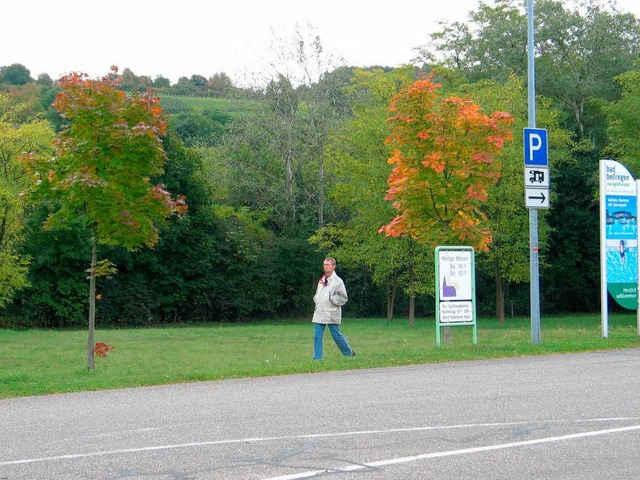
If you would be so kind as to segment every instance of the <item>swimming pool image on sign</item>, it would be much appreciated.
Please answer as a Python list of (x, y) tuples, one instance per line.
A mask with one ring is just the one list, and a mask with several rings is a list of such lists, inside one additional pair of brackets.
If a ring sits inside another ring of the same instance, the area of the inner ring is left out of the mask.
[(618, 249), (613, 249), (609, 248), (607, 251), (607, 283), (637, 283), (637, 248), (627, 248), (624, 253), (624, 258)]

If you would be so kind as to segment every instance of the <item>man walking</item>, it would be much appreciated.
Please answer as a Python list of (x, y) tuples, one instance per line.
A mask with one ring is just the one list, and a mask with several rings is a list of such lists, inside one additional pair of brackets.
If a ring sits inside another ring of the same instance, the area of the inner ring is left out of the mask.
[(323, 268), (324, 274), (320, 279), (313, 299), (315, 303), (315, 309), (312, 321), (315, 325), (314, 340), (314, 360), (320, 360), (323, 356), (323, 338), (325, 326), (328, 325), (333, 339), (344, 356), (356, 356), (355, 352), (349, 345), (346, 339), (339, 329), (341, 322), (341, 307), (347, 302), (348, 298), (346, 288), (342, 279), (335, 273), (336, 261), (334, 257), (327, 257), (323, 263)]

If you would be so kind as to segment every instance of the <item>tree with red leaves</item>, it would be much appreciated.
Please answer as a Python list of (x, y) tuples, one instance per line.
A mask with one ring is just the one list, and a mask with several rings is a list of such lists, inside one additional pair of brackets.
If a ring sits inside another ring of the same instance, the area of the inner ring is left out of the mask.
[(389, 161), (394, 167), (388, 179), (387, 197), (399, 213), (390, 223), (382, 227), (379, 231), (392, 236), (406, 236), (434, 246), (441, 244), (467, 244), (485, 251), (493, 239), (481, 207), (487, 198), (489, 188), (500, 178), (500, 165), (496, 159), (505, 142), (512, 139), (510, 127), (514, 119), (506, 112), (496, 112), (488, 116), (469, 98), (449, 97), (439, 100), (437, 90), (440, 86), (430, 76), (416, 81), (393, 98), (390, 109), (392, 132), (386, 142), (395, 148)]

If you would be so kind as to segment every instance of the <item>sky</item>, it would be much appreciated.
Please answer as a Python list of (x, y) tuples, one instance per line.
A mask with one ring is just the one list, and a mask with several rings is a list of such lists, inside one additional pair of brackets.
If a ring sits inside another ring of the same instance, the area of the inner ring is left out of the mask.
[[(111, 65), (130, 69), (135, 74), (155, 78), (161, 74), (175, 83), (181, 77), (190, 77), (195, 74), (207, 77), (224, 71), (239, 85), (246, 78), (266, 69), (276, 39), (291, 39), (295, 30), (318, 34), (325, 50), (349, 66), (399, 66), (410, 62), (415, 56), (415, 48), (428, 42), (430, 34), (438, 30), (439, 21), (465, 21), (470, 11), (477, 8), (480, 0), (395, 0), (386, 2), (367, 2), (355, 0), (112, 0), (0, 0), (0, 10), (3, 20), (0, 30), (0, 67), (18, 63), (28, 68), (33, 78), (45, 72), (55, 79), (69, 72), (81, 72), (95, 78), (109, 73)], [(618, 9), (640, 17), (640, 2), (636, 0), (617, 0)]]

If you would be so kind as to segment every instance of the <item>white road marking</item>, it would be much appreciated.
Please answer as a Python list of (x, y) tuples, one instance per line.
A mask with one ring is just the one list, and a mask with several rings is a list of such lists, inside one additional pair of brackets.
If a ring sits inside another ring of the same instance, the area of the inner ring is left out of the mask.
[[(262, 437), (222, 440), (132, 448), (108, 450), (74, 454), (69, 454), (45, 457), (0, 461), (0, 466), (4, 466), (86, 458), (102, 456), (176, 449), (220, 445), (244, 443), (253, 443), (285, 440), (322, 438), (395, 433), (423, 431), (494, 427), (528, 425), (534, 423), (530, 421), (515, 422), (482, 423), (440, 426), (431, 426), (375, 430), (311, 434), (275, 437)], [(635, 417), (625, 417), (623, 418), (612, 418), (577, 420), (571, 421), (571, 423), (589, 422), (634, 421), (640, 419)], [(548, 421), (540, 421), (535, 423), (567, 423), (566, 420), (557, 421), (552, 420)], [(295, 477), (273, 477), (279, 479), (309, 478), (309, 476)], [(599, 431), (593, 434), (608, 433), (617, 429)], [(426, 454), (427, 456), (414, 459), (429, 458), (436, 454)], [(640, 427), (640, 425), (631, 427), (622, 427), (633, 430)], [(309, 472), (301, 475), (318, 475), (318, 473)], [(391, 459), (390, 463), (400, 463)], [(504, 446), (492, 448), (509, 448)], [(368, 464), (373, 467), (376, 464)], [(513, 445), (518, 447), (519, 443)], [(341, 471), (339, 468), (334, 471)], [(585, 434), (575, 434), (585, 436)], [(531, 441), (539, 443), (541, 441)]]
[(306, 479), (316, 477), (330, 473), (341, 473), (395, 464), (406, 463), (428, 459), (439, 458), (457, 455), (470, 454), (532, 445), (546, 443), (577, 439), (594, 436), (625, 432), (629, 431), (640, 430), (640, 425), (586, 432), (524, 441), (455, 450), (430, 453), (384, 460), (363, 464), (357, 464), (336, 468), (319, 470), (295, 474), (266, 478), (261, 480), (291, 480)]

